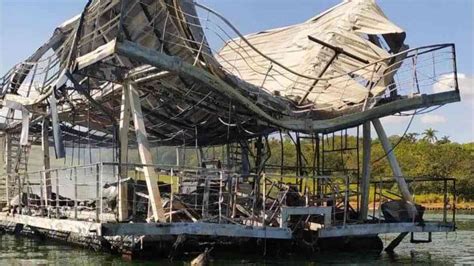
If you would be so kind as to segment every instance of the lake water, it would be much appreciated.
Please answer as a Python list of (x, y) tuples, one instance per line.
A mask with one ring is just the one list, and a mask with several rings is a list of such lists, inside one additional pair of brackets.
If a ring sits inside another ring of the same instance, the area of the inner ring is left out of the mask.
[[(329, 264), (351, 264), (355, 265), (380, 264), (474, 264), (474, 213), (470, 214), (457, 214), (457, 220), (458, 230), (454, 233), (439, 233), (433, 234), (433, 242), (425, 244), (411, 244), (408, 236), (396, 249), (396, 254), (390, 255), (384, 252), (380, 254), (348, 253), (327, 253), (319, 254), (314, 260), (282, 259), (243, 258), (236, 260), (215, 259), (210, 265), (306, 265)], [(118, 256), (69, 246), (62, 243), (53, 243), (49, 241), (41, 242), (29, 238), (7, 235), (0, 235), (0, 265), (123, 265), (188, 265), (188, 262), (180, 261), (171, 262), (166, 260), (126, 262)], [(381, 236), (386, 246), (396, 235)], [(440, 218), (440, 214), (428, 214), (429, 218), (433, 217)]]

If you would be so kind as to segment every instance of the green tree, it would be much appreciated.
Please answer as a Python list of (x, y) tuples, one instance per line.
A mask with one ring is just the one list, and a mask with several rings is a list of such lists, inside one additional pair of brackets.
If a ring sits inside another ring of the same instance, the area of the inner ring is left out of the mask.
[(437, 137), (436, 134), (438, 131), (431, 128), (427, 128), (423, 133), (423, 140), (427, 141), (428, 142), (433, 144), (434, 143), (437, 141)]
[(417, 142), (417, 137), (421, 134), (413, 132), (411, 133), (407, 133), (404, 138), (407, 141), (411, 143), (413, 143)]
[(444, 136), (439, 140), (436, 142), (439, 144), (447, 144), (451, 142), (449, 138), (449, 136)]

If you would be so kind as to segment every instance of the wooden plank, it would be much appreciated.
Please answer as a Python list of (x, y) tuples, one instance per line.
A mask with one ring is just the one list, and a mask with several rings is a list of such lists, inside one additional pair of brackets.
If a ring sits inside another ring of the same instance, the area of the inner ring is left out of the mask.
[(453, 224), (449, 223), (426, 222), (422, 224), (424, 225), (413, 223), (391, 223), (369, 224), (358, 224), (342, 226), (335, 226), (318, 230), (319, 238), (337, 237), (348, 236), (355, 236), (372, 235), (393, 233), (412, 232), (452, 232), (456, 229)]
[(38, 228), (56, 231), (78, 233), (84, 235), (100, 235), (101, 226), (99, 223), (95, 223), (83, 221), (79, 221), (60, 219), (55, 219), (29, 216), (25, 215), (16, 215), (10, 216), (5, 213), (0, 213), (0, 222), (7, 222), (26, 225), (31, 226)]
[(231, 237), (269, 238), (276, 239), (291, 239), (292, 235), (291, 230), (287, 228), (265, 227), (254, 227), (241, 225), (231, 224), (199, 223), (174, 223), (168, 224), (146, 223), (108, 224), (102, 224), (102, 229), (101, 231), (103, 236), (126, 235), (145, 235), (149, 236), (164, 235), (180, 235), (184, 234), (191, 235), (216, 236)]
[[(130, 97), (130, 106), (133, 118), (139, 153), (142, 164), (149, 165), (153, 165), (153, 162), (144, 121), (140, 100), (138, 92), (132, 83), (129, 83), (127, 87)], [(166, 222), (165, 214), (162, 203), (159, 189), (157, 183), (157, 179), (154, 167), (150, 166), (144, 166), (143, 170), (148, 190), (148, 194), (150, 199), (154, 220), (164, 223)]]
[(80, 70), (95, 63), (100, 61), (105, 58), (113, 54), (114, 54), (115, 50), (116, 41), (114, 38), (113, 40), (105, 44), (98, 47), (94, 50), (88, 53), (77, 58), (76, 59), (76, 65), (78, 70)]
[(43, 163), (43, 170), (44, 170), (42, 178), (43, 178), (44, 190), (43, 190), (45, 194), (44, 193), (45, 204), (46, 208), (48, 205), (48, 200), (51, 199), (52, 188), (51, 183), (51, 177), (50, 166), (49, 143), (48, 133), (49, 127), (49, 119), (45, 117), (44, 116), (42, 123), (42, 141)]
[[(122, 102), (121, 107), (119, 131), (120, 145), (120, 174), (121, 179), (126, 179), (128, 172), (128, 166), (123, 164), (128, 163), (128, 136), (130, 124), (130, 95), (128, 91), (128, 85), (126, 84), (122, 86)], [(118, 221), (125, 221), (128, 217), (128, 195), (127, 183), (119, 182), (118, 186), (119, 190), (118, 213)]]
[(29, 132), (30, 120), (30, 112), (25, 108), (23, 108), (21, 112), (22, 116), (22, 126), (20, 138), (20, 145), (24, 146), (28, 145)]
[(371, 127), (370, 122), (363, 123), (363, 158), (362, 167), (361, 190), (361, 203), (359, 215), (359, 220), (365, 220), (367, 219), (369, 204), (369, 190), (370, 186), (371, 164)]

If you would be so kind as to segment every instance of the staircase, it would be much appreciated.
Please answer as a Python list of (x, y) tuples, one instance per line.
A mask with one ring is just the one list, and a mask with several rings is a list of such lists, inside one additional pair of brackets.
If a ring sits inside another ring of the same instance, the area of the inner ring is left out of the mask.
[[(10, 145), (10, 151), (5, 151), (4, 159), (5, 165), (5, 174), (0, 179), (0, 206), (4, 206), (7, 205), (7, 189), (8, 191), (8, 198), (12, 199), (13, 195), (18, 195), (19, 185), (22, 186), (24, 181), (23, 178), (19, 179), (23, 174), (27, 172), (28, 158), (31, 147), (31, 144), (25, 145), (20, 145), (20, 134), (10, 134), (9, 147)], [(5, 150), (8, 144), (5, 141)], [(21, 180), (21, 183), (18, 181)]]

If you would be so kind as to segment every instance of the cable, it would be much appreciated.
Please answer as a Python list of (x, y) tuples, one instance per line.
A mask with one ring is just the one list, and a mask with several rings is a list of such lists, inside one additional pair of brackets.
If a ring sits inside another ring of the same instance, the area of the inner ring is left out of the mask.
[(416, 109), (413, 113), (411, 118), (404, 132), (396, 144), (387, 152), (384, 155), (373, 161), (372, 160), (372, 164), (374, 164), (378, 162), (388, 156), (388, 154), (392, 152), (402, 141), (406, 135), (413, 121), (416, 114), (417, 114), (417, 110)]

